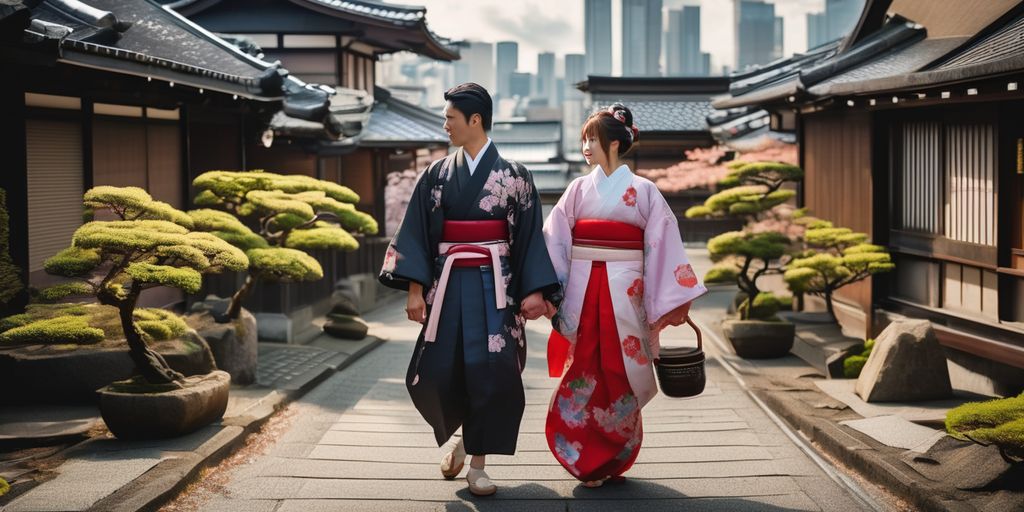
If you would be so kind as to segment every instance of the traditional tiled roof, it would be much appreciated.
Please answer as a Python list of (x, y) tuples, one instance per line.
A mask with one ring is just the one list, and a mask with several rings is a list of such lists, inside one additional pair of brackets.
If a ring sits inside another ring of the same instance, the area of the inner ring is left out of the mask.
[[(408, 6), (365, 0), (286, 0), (294, 4), (320, 13), (371, 26), (385, 28), (388, 33), (373, 42), (386, 45), (394, 51), (407, 50), (441, 60), (455, 60), (459, 58), (458, 48), (451, 40), (439, 36), (430, 30), (426, 23), (426, 8), (419, 6)], [(157, 0), (190, 16), (194, 15), (218, 4), (221, 0)], [(350, 33), (352, 28), (346, 28), (343, 32)]]
[(931, 69), (938, 70), (949, 70), (957, 68), (988, 63), (1021, 55), (1024, 51), (1024, 13), (988, 36), (967, 47), (962, 51), (949, 57)]
[(20, 41), (20, 48), (51, 53), (58, 62), (191, 86), (204, 91), (214, 91), (261, 101), (282, 101), (283, 115), (317, 126), (321, 136), (335, 136), (341, 128), (328, 117), (332, 88), (303, 83), (278, 65), (257, 59), (171, 10), (145, 0), (91, 0), (88, 5), (76, 0), (44, 0), (33, 4), (29, 18), (16, 25), (5, 19), (2, 36), (9, 41)]
[(32, 24), (25, 32), (30, 41), (55, 40), (62, 49), (60, 55), (62, 60), (83, 65), (107, 67), (129, 74), (158, 77), (204, 88), (261, 99), (278, 99), (284, 96), (283, 86), (286, 73), (277, 66), (248, 56), (225, 41), (203, 30), (175, 13), (143, 0), (92, 0), (88, 6), (76, 0), (46, 0), (33, 9)]
[(918, 41), (858, 67), (853, 68), (844, 73), (837, 75), (810, 88), (809, 93), (815, 96), (824, 96), (861, 91), (862, 82), (876, 79), (901, 75), (918, 71), (963, 43), (966, 38), (950, 37), (938, 39), (926, 39)]
[(779, 66), (763, 80), (731, 89), (732, 95), (715, 101), (714, 106), (719, 109), (784, 102), (794, 102), (805, 97), (809, 88), (855, 68), (864, 68), (864, 63), (874, 62), (881, 56), (887, 56), (923, 39), (926, 34), (925, 28), (897, 16), (874, 33), (867, 36), (851, 47), (839, 51), (838, 42), (830, 43), (803, 56), (796, 56), (783, 66)]
[(382, 88), (377, 88), (377, 100), (370, 114), (369, 121), (359, 140), (360, 146), (375, 147), (398, 147), (403, 146), (446, 145), (450, 142), (443, 128), (444, 118), (434, 113), (393, 97)]
[[(698, 99), (632, 99), (624, 98), (622, 101), (633, 113), (635, 123), (641, 131), (641, 137), (643, 132), (683, 132), (708, 131), (706, 117), (714, 110), (708, 98)], [(602, 110), (611, 105), (615, 101), (601, 100), (595, 104), (596, 110)]]

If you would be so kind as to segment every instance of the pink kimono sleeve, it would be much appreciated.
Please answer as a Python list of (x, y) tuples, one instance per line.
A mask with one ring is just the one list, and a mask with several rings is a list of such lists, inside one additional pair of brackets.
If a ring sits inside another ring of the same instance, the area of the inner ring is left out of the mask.
[(652, 355), (657, 358), (659, 350), (659, 333), (666, 325), (666, 315), (673, 313), (678, 314), (680, 308), (702, 295), (707, 291), (690, 264), (683, 245), (677, 219), (664, 198), (653, 184), (648, 184), (647, 191), (648, 213), (644, 236), (645, 240), (644, 283), (644, 305), (648, 323), (651, 327), (649, 342)]
[(575, 220), (575, 201), (576, 191), (579, 185), (578, 180), (571, 183), (549, 214), (543, 225), (543, 232), (546, 246), (557, 278), (563, 290), (567, 283), (571, 259), (572, 230)]
[[(549, 255), (563, 294), (567, 285), (571, 260), (572, 230), (575, 220), (575, 199), (579, 181), (574, 181), (566, 190), (548, 216), (544, 223), (543, 230), (545, 242)], [(560, 377), (572, 347), (570, 342), (559, 333), (559, 324), (560, 316), (556, 316), (552, 321), (553, 329), (548, 341), (547, 359), (550, 377)]]

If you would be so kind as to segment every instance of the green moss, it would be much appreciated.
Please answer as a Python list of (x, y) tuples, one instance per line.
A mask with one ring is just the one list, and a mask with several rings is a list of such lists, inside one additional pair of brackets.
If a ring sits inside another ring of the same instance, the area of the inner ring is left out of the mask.
[(1019, 461), (1024, 457), (1024, 417), (1019, 418), (990, 428), (980, 428), (969, 433), (969, 437), (976, 442), (995, 445), (999, 447), (1002, 453)]
[(968, 436), (973, 437), (972, 432), (981, 429), (993, 429), (1003, 424), (1024, 419), (1024, 394), (1015, 397), (978, 402), (970, 402), (950, 410), (947, 414), (945, 423), (948, 434), (963, 440)]
[(291, 281), (310, 281), (319, 279), (323, 277), (323, 271), (318, 261), (311, 256), (300, 250), (285, 248), (270, 248), (266, 249), (253, 249), (247, 253), (252, 265), (252, 270), (261, 276), (276, 280)]
[(860, 373), (868, 358), (862, 355), (854, 355), (846, 358), (843, 362), (843, 373), (845, 378), (855, 378), (859, 377)]
[(6, 494), (10, 491), (10, 486), (6, 480), (2, 478), (0, 478), (0, 496), (2, 496)]

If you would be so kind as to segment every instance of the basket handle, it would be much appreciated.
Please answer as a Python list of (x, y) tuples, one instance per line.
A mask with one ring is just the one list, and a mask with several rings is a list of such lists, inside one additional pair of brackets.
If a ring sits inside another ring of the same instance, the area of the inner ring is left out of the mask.
[(694, 322), (690, 316), (688, 315), (686, 320), (686, 324), (690, 326), (694, 331), (696, 335), (698, 345), (698, 349), (702, 351), (703, 350), (702, 341), (702, 332)]

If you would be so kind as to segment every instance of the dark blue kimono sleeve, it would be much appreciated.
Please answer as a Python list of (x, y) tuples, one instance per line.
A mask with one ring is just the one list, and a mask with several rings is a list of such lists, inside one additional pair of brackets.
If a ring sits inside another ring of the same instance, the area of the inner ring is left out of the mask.
[(421, 175), (414, 189), (402, 222), (388, 247), (379, 279), (382, 284), (391, 288), (402, 290), (408, 290), (411, 280), (420, 283), (426, 291), (433, 283), (433, 249), (430, 244), (429, 226), (432, 202), (431, 192), (433, 179), (431, 173), (434, 166), (430, 166)]
[(513, 298), (518, 301), (537, 291), (542, 292), (545, 298), (557, 306), (561, 301), (560, 286), (549, 255), (542, 232), (543, 222), (543, 214), (539, 193), (533, 183), (532, 174), (521, 165), (517, 165), (518, 171), (527, 184), (522, 192), (524, 197), (519, 198), (517, 206), (517, 222), (514, 228), (514, 244), (512, 248), (512, 260), (513, 277), (511, 286), (514, 291)]

